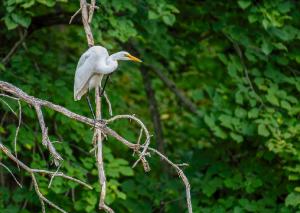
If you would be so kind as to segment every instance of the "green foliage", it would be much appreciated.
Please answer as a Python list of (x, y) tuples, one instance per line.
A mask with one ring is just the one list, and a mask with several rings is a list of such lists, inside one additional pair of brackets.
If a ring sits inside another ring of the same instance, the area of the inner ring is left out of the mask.
[[(154, 68), (160, 69), (174, 80), (179, 88), (196, 104), (203, 117), (193, 115), (181, 108), (176, 98), (155, 75), (151, 75), (162, 119), (167, 155), (176, 162), (185, 161), (191, 165), (186, 171), (191, 182), (194, 213), (229, 212), (274, 212), (291, 213), (300, 211), (300, 160), (299, 156), (300, 126), (299, 120), (300, 110), (300, 54), (299, 50), (300, 28), (300, 2), (290, 0), (182, 1), (153, 0), (145, 1), (101, 0), (98, 4), (100, 9), (95, 13), (92, 26), (96, 42), (105, 46), (112, 52), (123, 49), (136, 52), (150, 71)], [(0, 3), (0, 23), (1, 59), (7, 54), (19, 38), (19, 32), (27, 28), (34, 30), (13, 56), (7, 65), (0, 63), (0, 79), (13, 83), (32, 95), (60, 104), (76, 112), (90, 117), (85, 101), (73, 102), (72, 96), (74, 70), (79, 56), (86, 48), (86, 41), (82, 26), (58, 25), (42, 27), (35, 21), (37, 17), (53, 14), (71, 16), (79, 7), (79, 1), (29, 0), (5, 0)], [(134, 170), (130, 167), (134, 161), (129, 152), (117, 142), (110, 138), (105, 144), (104, 158), (108, 182), (107, 202), (119, 212), (159, 212), (163, 207), (166, 212), (186, 212), (186, 207), (182, 184), (176, 179), (177, 173), (163, 174), (159, 159), (150, 159), (152, 170), (148, 176), (139, 168)], [(62, 141), (54, 144), (65, 160), (61, 169), (66, 173), (89, 182), (95, 189), (89, 190), (61, 178), (55, 178), (52, 187), (48, 190), (48, 178), (38, 177), (42, 192), (51, 200), (71, 212), (96, 212), (99, 190), (97, 172), (93, 156), (90, 152), (92, 132), (88, 127), (70, 120), (50, 110), (43, 109), (52, 141)], [(151, 126), (146, 97), (138, 66), (123, 62), (119, 71), (113, 75), (107, 89), (115, 114), (135, 114)], [(41, 145), (41, 135), (33, 110), (23, 103), (23, 120), (18, 139), (18, 151), (20, 158), (34, 168), (56, 168), (47, 164), (48, 154)], [(24, 180), (24, 188), (18, 189), (5, 170), (1, 170), (6, 178), (0, 189), (0, 212), (18, 212), (25, 202), (29, 203), (21, 212), (38, 212), (40, 208), (37, 196), (31, 191), (28, 174), (19, 171), (0, 153), (0, 159), (12, 169), (16, 175)], [(18, 112), (18, 105), (8, 99), (0, 97), (0, 135), (4, 143), (12, 148), (17, 119), (11, 110)], [(130, 140), (136, 140), (139, 130), (129, 126), (124, 122), (118, 122), (111, 127)], [(107, 109), (104, 105), (104, 117), (108, 117)], [(76, 196), (73, 202), (71, 188)]]

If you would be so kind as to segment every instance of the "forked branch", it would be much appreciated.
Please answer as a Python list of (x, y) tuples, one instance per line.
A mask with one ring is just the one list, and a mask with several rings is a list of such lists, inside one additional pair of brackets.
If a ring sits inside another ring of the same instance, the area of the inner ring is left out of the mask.
[[(139, 119), (134, 116), (130, 115), (119, 115), (107, 120), (100, 120), (95, 124), (93, 119), (88, 118), (77, 114), (61, 106), (52, 103), (48, 101), (42, 100), (29, 95), (20, 89), (6, 82), (0, 81), (0, 91), (10, 94), (9, 95), (5, 94), (4, 96), (11, 99), (16, 101), (20, 100), (25, 102), (32, 106), (46, 107), (64, 115), (69, 118), (90, 126), (100, 130), (104, 135), (110, 136), (114, 138), (121, 143), (129, 148), (134, 152), (139, 153), (142, 164), (145, 170), (150, 170), (146, 168), (149, 166), (147, 161), (146, 156), (148, 156), (147, 151), (148, 150), (158, 155), (178, 172), (179, 176), (185, 185), (186, 189), (186, 194), (189, 213), (192, 213), (191, 199), (190, 192), (190, 185), (187, 178), (183, 173), (178, 164), (173, 163), (164, 155), (155, 149), (148, 147), (148, 142), (141, 146), (138, 139), (138, 143), (133, 143), (129, 141), (107, 126), (107, 124), (111, 123), (119, 119), (130, 119), (135, 121), (138, 123), (145, 133), (146, 137), (150, 137), (149, 133), (143, 123)], [(32, 170), (24, 164), (18, 160), (14, 161), (19, 164), (24, 170), (33, 172)], [(5, 154), (10, 153), (6, 147), (1, 144), (0, 148)], [(16, 159), (11, 153), (9, 156), (12, 160)], [(43, 207), (45, 202), (41, 202)], [(39, 199), (43, 201), (43, 197)], [(140, 155), (144, 152), (144, 155)], [(141, 156), (144, 156), (142, 159)]]

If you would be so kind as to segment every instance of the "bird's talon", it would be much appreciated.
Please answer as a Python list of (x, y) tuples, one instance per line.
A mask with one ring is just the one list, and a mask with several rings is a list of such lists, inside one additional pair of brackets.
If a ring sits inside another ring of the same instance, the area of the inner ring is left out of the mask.
[(107, 122), (105, 120), (101, 119), (95, 119), (94, 121), (96, 126), (97, 123), (99, 123), (105, 126), (106, 124), (107, 126)]

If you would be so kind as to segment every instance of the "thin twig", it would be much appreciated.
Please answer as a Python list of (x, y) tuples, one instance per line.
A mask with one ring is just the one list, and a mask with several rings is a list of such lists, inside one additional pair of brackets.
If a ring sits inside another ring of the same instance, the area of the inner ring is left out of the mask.
[(51, 174), (51, 178), (48, 185), (48, 188), (50, 188), (55, 176), (57, 176), (59, 170), (61, 166), (62, 165), (59, 165), (56, 171), (52, 176)]
[(96, 0), (91, 0), (91, 5), (89, 7), (89, 16), (88, 23), (91, 24), (94, 12), (95, 8)]
[(50, 153), (53, 158), (53, 160), (56, 166), (59, 166), (59, 162), (63, 160), (63, 159), (60, 155), (56, 150), (49, 138), (48, 133), (48, 129), (45, 124), (44, 118), (40, 107), (39, 105), (35, 105), (36, 112), (40, 125), (42, 132), (42, 144), (46, 147), (47, 147)]
[(16, 117), (18, 117), (16, 113), (12, 108), (6, 101), (1, 98), (0, 97), (0, 101), (2, 101), (9, 109)]
[[(0, 90), (4, 91), (26, 102), (30, 105), (34, 106), (38, 105), (47, 107), (68, 117), (72, 119), (83, 123), (90, 126), (95, 126), (96, 129), (100, 129), (104, 134), (109, 135), (113, 137), (120, 142), (129, 148), (135, 151), (139, 147), (145, 150), (149, 150), (159, 155), (163, 159), (177, 170), (186, 187), (187, 200), (189, 211), (191, 213), (191, 206), (190, 195), (189, 190), (190, 192), (190, 187), (187, 180), (183, 174), (182, 170), (177, 165), (173, 163), (166, 157), (162, 154), (156, 150), (152, 148), (147, 148), (146, 144), (138, 146), (137, 144), (132, 143), (121, 136), (116, 132), (110, 128), (105, 125), (109, 122), (119, 119), (124, 118), (129, 118), (138, 121), (136, 117), (128, 115), (121, 115), (117, 117), (116, 116), (108, 120), (101, 120), (95, 124), (93, 120), (83, 116), (77, 114), (72, 112), (65, 108), (47, 101), (42, 100), (28, 95), (20, 89), (6, 82), (0, 81)], [(5, 152), (6, 150), (0, 142), (0, 149)], [(18, 162), (23, 169), (25, 165), (21, 162)], [(147, 162), (145, 158), (141, 158), (142, 162), (143, 163)], [(12, 154), (9, 158), (15, 158)], [(149, 154), (146, 153), (145, 156)], [(150, 138), (150, 134), (148, 137)]]
[(17, 141), (18, 135), (20, 128), (22, 120), (22, 109), (20, 101), (18, 100), (19, 111), (18, 120), (18, 124), (15, 135), (14, 142), (14, 147), (15, 155), (17, 158)]
[(73, 14), (75, 15), (71, 15), (73, 16), (70, 18), (69, 24), (71, 24), (73, 20), (80, 12), (82, 8), (80, 8)]
[(245, 77), (251, 90), (252, 90), (255, 95), (256, 99), (260, 102), (262, 106), (266, 106), (265, 105), (262, 99), (257, 93), (251, 81), (247, 67), (245, 63), (242, 51), (237, 42), (234, 41), (231, 37), (226, 34), (224, 34), (228, 39), (231, 43), (232, 41), (233, 46), (239, 57), (244, 70)]
[(25, 30), (24, 33), (21, 34), (20, 38), (14, 45), (6, 56), (2, 59), (2, 63), (5, 64), (7, 64), (11, 57), (13, 55), (20, 45), (21, 44), (22, 44), (25, 39), (27, 35), (27, 30)]
[[(32, 169), (26, 165), (17, 158), (0, 142), (0, 150), (6, 155), (13, 161), (23, 169), (28, 172), (31, 176), (36, 193), (38, 195), (42, 208), (42, 212), (45, 213), (45, 202), (54, 208), (60, 211), (61, 212), (66, 213), (66, 211), (62, 209), (50, 201), (45, 197), (42, 194), (39, 189), (39, 186), (35, 176), (35, 173), (42, 173), (54, 175), (57, 172), (53, 172), (45, 170), (40, 170)], [(92, 188), (89, 185), (81, 181), (71, 177), (63, 174), (64, 173), (57, 173), (56, 176), (60, 176), (67, 179), (74, 181), (83, 185), (89, 188)]]
[(190, 189), (190, 185), (188, 179), (185, 175), (181, 168), (177, 165), (175, 164), (164, 155), (155, 149), (150, 147), (148, 149), (154, 153), (160, 156), (160, 158), (167, 162), (170, 165), (176, 170), (178, 174), (185, 186), (186, 190), (186, 200), (188, 208), (188, 212), (190, 213), (194, 212), (192, 210), (191, 196)]
[(21, 189), (22, 187), (21, 183), (17, 180), (17, 179), (9, 168), (1, 162), (0, 161), (0, 165), (6, 169), (11, 175), (15, 181), (19, 186)]
[(138, 151), (140, 147), (140, 142), (142, 138), (143, 132), (143, 127), (142, 129), (141, 127), (140, 132), (136, 145), (137, 143), (137, 146), (135, 150), (134, 151), (132, 156), (134, 156), (137, 151), (138, 153)]
[(88, 184), (87, 184), (82, 181), (72, 177), (64, 174), (65, 173), (59, 172), (54, 172), (46, 170), (34, 169), (31, 170), (36, 173), (41, 173), (51, 175), (52, 178), (54, 174), (57, 177), (63, 177), (63, 178), (71, 180), (80, 184), (88, 188), (89, 189), (93, 189), (93, 187)]
[(104, 90), (104, 96), (108, 106), (109, 111), (109, 115), (112, 116), (113, 116), (112, 106), (108, 96), (106, 92)]
[[(146, 139), (144, 144), (144, 148), (140, 155), (139, 159), (134, 163), (133, 168), (137, 165), (139, 161), (140, 161), (145, 157), (147, 150), (148, 147), (150, 143), (150, 135), (148, 130), (142, 121), (134, 116), (135, 115), (117, 115), (105, 121), (108, 123), (108, 124), (116, 120), (121, 119), (128, 119), (136, 121), (144, 131), (146, 136)], [(146, 168), (144, 168), (145, 170), (146, 172)]]

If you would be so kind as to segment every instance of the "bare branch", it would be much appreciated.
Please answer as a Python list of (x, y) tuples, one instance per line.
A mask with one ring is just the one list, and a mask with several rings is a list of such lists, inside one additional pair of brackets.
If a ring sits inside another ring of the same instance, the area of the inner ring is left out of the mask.
[(71, 15), (73, 16), (70, 18), (69, 24), (71, 24), (73, 20), (80, 12), (82, 8), (80, 8), (73, 14), (75, 15)]
[(0, 161), (0, 165), (6, 169), (11, 175), (15, 181), (19, 186), (21, 189), (22, 187), (21, 183), (17, 180), (17, 179), (9, 168), (1, 162)]
[(93, 16), (93, 15), (95, 8), (96, 0), (91, 0), (91, 5), (89, 7), (89, 16), (88, 23), (91, 24)]
[[(45, 197), (42, 194), (39, 189), (39, 186), (35, 176), (36, 173), (40, 173), (53, 175), (58, 176), (71, 180), (87, 187), (90, 189), (92, 188), (92, 187), (85, 183), (72, 177), (65, 175), (62, 173), (58, 173), (45, 170), (40, 170), (32, 169), (19, 160), (0, 142), (0, 150), (19, 166), (30, 174), (32, 179), (35, 190), (40, 200), (40, 202), (42, 206), (42, 212), (45, 213), (45, 202), (54, 208), (60, 211), (61, 212), (66, 213), (66, 211), (65, 211), (50, 201)], [(0, 164), (2, 165), (1, 161)]]
[(6, 101), (1, 98), (0, 99), (0, 100), (3, 104), (4, 102), (4, 106), (5, 104), (13, 114), (17, 117), (18, 117), (16, 113), (12, 108)]
[(18, 135), (20, 128), (22, 120), (22, 107), (20, 101), (18, 100), (19, 111), (18, 118), (18, 124), (15, 134), (14, 143), (14, 147), (15, 155), (17, 158), (17, 141)]
[(149, 150), (160, 156), (160, 158), (167, 162), (170, 165), (176, 170), (178, 174), (185, 186), (186, 190), (186, 199), (188, 208), (188, 212), (190, 213), (194, 212), (192, 210), (191, 196), (190, 189), (190, 185), (188, 179), (178, 165), (175, 164), (164, 155), (155, 149), (150, 147)]
[(88, 11), (87, 4), (86, 0), (80, 0), (80, 4), (82, 15), (82, 20), (83, 24), (87, 39), (88, 45), (90, 47), (94, 45), (94, 40), (93, 36), (88, 20), (89, 19), (88, 15)]
[[(47, 107), (64, 115), (72, 119), (83, 123), (93, 127), (95, 125), (95, 129), (100, 129), (104, 134), (109, 135), (113, 137), (117, 140), (122, 143), (129, 148), (133, 150), (139, 150), (141, 147), (144, 152), (146, 152), (145, 150), (149, 150), (157, 154), (169, 164), (175, 168), (179, 173), (186, 187), (186, 191), (188, 203), (189, 213), (191, 213), (190, 191), (190, 187), (187, 180), (179, 166), (173, 163), (166, 157), (162, 154), (156, 150), (152, 148), (148, 148), (149, 143), (147, 139), (144, 145), (138, 145), (130, 142), (121, 136), (105, 124), (110, 123), (119, 119), (128, 119), (135, 120), (141, 127), (145, 133), (147, 138), (151, 139), (149, 133), (145, 126), (139, 119), (134, 116), (130, 115), (118, 115), (110, 119), (106, 120), (101, 120), (95, 124), (93, 120), (77, 114), (72, 112), (65, 108), (54, 104), (50, 102), (46, 101), (30, 96), (18, 88), (6, 82), (0, 81), (0, 90), (7, 92), (24, 101), (31, 105), (36, 106), (36, 105), (43, 106)], [(15, 162), (20, 164), (21, 167), (27, 171), (31, 169), (21, 162), (17, 160)], [(6, 153), (8, 151), (0, 142), (0, 149)], [(142, 164), (143, 162), (145, 168), (147, 164), (146, 158), (141, 158)], [(145, 156), (148, 154), (146, 153), (143, 155), (139, 152), (140, 156)], [(16, 159), (12, 154), (10, 157), (12, 159)]]
[[(116, 120), (121, 119), (127, 119), (136, 121), (144, 131), (146, 136), (146, 140), (144, 144), (144, 148), (140, 155), (139, 159), (134, 163), (133, 167), (135, 167), (138, 163), (138, 162), (142, 160), (142, 158), (145, 158), (146, 153), (150, 143), (150, 135), (148, 130), (142, 121), (134, 116), (135, 115), (117, 115), (105, 121), (108, 123), (108, 124)], [(146, 167), (144, 167), (145, 172), (146, 171), (149, 171), (148, 166)], [(137, 146), (139, 146), (138, 144)]]
[(256, 98), (261, 104), (263, 106), (265, 105), (262, 99), (257, 93), (251, 81), (247, 67), (244, 60), (243, 53), (240, 47), (237, 42), (234, 41), (231, 37), (226, 34), (224, 34), (229, 41), (232, 42), (234, 48), (239, 57), (244, 70), (245, 77), (250, 88), (253, 92), (254, 93)]
[[(94, 148), (98, 171), (99, 181), (101, 188), (99, 203), (99, 208), (109, 213), (115, 213), (110, 207), (105, 204), (106, 190), (106, 179), (103, 161), (103, 138), (101, 137), (108, 135), (113, 137), (131, 149), (139, 154), (138, 160), (134, 163), (133, 168), (140, 161), (142, 162), (145, 172), (150, 171), (150, 167), (147, 161), (146, 157), (150, 156), (148, 149), (150, 142), (150, 135), (143, 122), (133, 115), (118, 115), (107, 120), (102, 120), (101, 109), (101, 100), (99, 88), (95, 88), (96, 113), (97, 123), (93, 120), (70, 111), (65, 108), (47, 101), (30, 96), (18, 88), (6, 82), (0, 81), (0, 90), (6, 92), (19, 99), (24, 101), (30, 105), (35, 107), (37, 115), (42, 131), (42, 139), (43, 145), (47, 147), (57, 166), (62, 158), (56, 151), (48, 136), (48, 130), (45, 123), (41, 107), (47, 107), (72, 119), (86, 124), (90, 126), (94, 127), (94, 135), (93, 139)], [(65, 175), (59, 172), (59, 168), (54, 172), (43, 170), (37, 170), (29, 168), (10, 153), (7, 148), (0, 143), (0, 149), (11, 159), (21, 166), (25, 170), (31, 174), (32, 179), (35, 190), (40, 200), (42, 208), (42, 212), (45, 213), (45, 202), (62, 213), (66, 211), (57, 206), (42, 195), (35, 177), (35, 173), (44, 173), (52, 176), (48, 187), (50, 187), (54, 177), (59, 176), (72, 180), (85, 186), (91, 188), (90, 186), (74, 178)], [(121, 136), (106, 125), (119, 119), (125, 119), (134, 120), (141, 128), (137, 144), (132, 143)], [(87, 39), (89, 48), (95, 44), (90, 25), (95, 7), (95, 0), (91, 0), (91, 5), (87, 4), (86, 0), (80, 0), (80, 9), (71, 17), (70, 24), (75, 17), (81, 10), (82, 16), (82, 20)], [(174, 167), (183, 181), (186, 187), (186, 191), (189, 213), (192, 213), (191, 201), (190, 200), (190, 187), (187, 179), (183, 172), (179, 167), (179, 166), (173, 163), (165, 156), (155, 149), (149, 148), (149, 150), (157, 154), (168, 163)], [(104, 96), (108, 104), (110, 116), (112, 114), (111, 105), (107, 95), (105, 94)], [(141, 136), (144, 131), (146, 139), (143, 145), (140, 145)]]
[(148, 101), (150, 113), (154, 129), (155, 134), (155, 138), (157, 145), (158, 150), (162, 153), (164, 153), (164, 145), (163, 130), (160, 117), (160, 114), (157, 102), (155, 96), (155, 92), (152, 86), (152, 84), (150, 76), (147, 69), (143, 66), (141, 69), (142, 79), (143, 77), (144, 86)]
[(27, 36), (27, 30), (25, 30), (24, 33), (21, 34), (20, 38), (14, 45), (7, 55), (2, 59), (2, 62), (3, 64), (7, 64), (11, 57), (15, 52), (18, 48), (23, 42)]
[(50, 171), (46, 170), (34, 169), (31, 170), (36, 173), (41, 173), (51, 175), (51, 177), (55, 176), (56, 177), (63, 177), (63, 178), (71, 180), (80, 184), (88, 188), (89, 189), (93, 189), (93, 187), (88, 184), (87, 184), (82, 181), (72, 177), (64, 174), (65, 173), (59, 172), (57, 172), (58, 170), (55, 172)]
[(60, 161), (64, 160), (63, 159), (56, 150), (49, 138), (48, 133), (48, 129), (45, 124), (43, 115), (41, 109), (39, 105), (34, 105), (38, 118), (42, 132), (42, 144), (46, 147), (47, 147), (50, 153), (53, 158), (55, 165), (58, 166)]
[(112, 106), (108, 96), (106, 92), (104, 90), (104, 96), (108, 106), (109, 111), (109, 115), (112, 116), (113, 115)]

